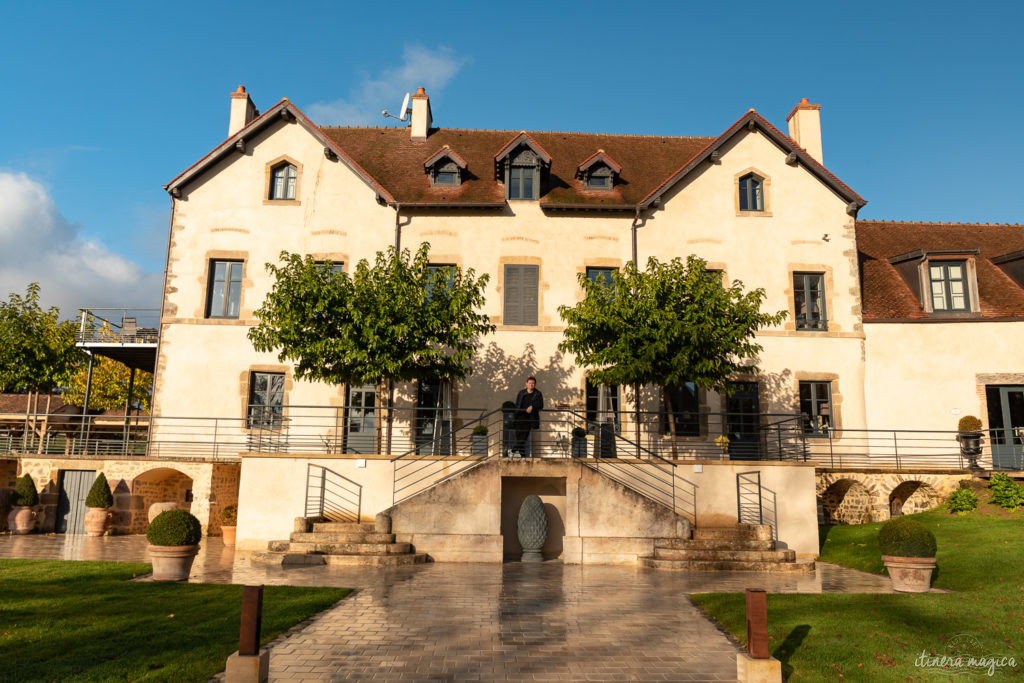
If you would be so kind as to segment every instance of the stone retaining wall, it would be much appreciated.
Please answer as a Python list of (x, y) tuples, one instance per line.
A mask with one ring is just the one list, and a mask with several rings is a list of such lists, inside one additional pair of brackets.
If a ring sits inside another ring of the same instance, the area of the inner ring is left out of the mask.
[(886, 472), (861, 470), (828, 469), (816, 470), (816, 490), (818, 501), (818, 522), (824, 524), (854, 524), (883, 521), (895, 515), (916, 513), (937, 507), (959, 486), (961, 481), (972, 479), (969, 472), (918, 471)]

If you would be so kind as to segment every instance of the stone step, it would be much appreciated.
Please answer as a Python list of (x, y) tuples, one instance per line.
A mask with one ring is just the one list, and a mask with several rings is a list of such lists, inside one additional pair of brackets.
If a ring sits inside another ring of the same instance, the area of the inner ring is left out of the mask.
[(320, 522), (313, 524), (313, 532), (334, 533), (376, 533), (375, 523), (334, 522)]
[(654, 552), (654, 557), (658, 559), (675, 560), (720, 561), (790, 562), (796, 561), (795, 550), (751, 550), (729, 549), (686, 549), (664, 548), (656, 546)]
[(324, 556), (318, 554), (298, 552), (255, 551), (250, 554), (250, 562), (254, 564), (273, 566), (313, 566), (325, 564)]
[(693, 529), (693, 540), (716, 540), (725, 539), (748, 540), (772, 540), (772, 534), (771, 527), (767, 525), (738, 525), (731, 527), (698, 527)]
[(411, 544), (407, 543), (315, 543), (284, 541), (272, 541), (268, 543), (268, 550), (279, 552), (294, 552), (317, 553), (328, 555), (366, 555), (389, 554), (407, 554), (411, 552)]
[(775, 550), (775, 542), (770, 540), (719, 539), (709, 540), (673, 539), (655, 539), (655, 547), (688, 550)]
[(290, 536), (291, 541), (307, 543), (395, 543), (395, 534), (369, 533), (311, 532), (293, 532)]
[(816, 564), (812, 561), (782, 562), (773, 562), (726, 560), (719, 561), (697, 560), (674, 560), (660, 559), (653, 557), (640, 557), (638, 561), (639, 566), (656, 569), (682, 571), (731, 571), (789, 573), (808, 573), (814, 571)]
[(322, 556), (327, 565), (348, 566), (402, 566), (425, 563), (427, 558), (426, 554), (409, 554), (356, 555), (326, 555)]

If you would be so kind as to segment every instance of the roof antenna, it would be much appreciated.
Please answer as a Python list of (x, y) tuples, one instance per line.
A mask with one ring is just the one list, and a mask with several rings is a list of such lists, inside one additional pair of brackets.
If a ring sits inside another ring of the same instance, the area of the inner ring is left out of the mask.
[(402, 122), (404, 122), (411, 110), (409, 109), (410, 94), (406, 93), (401, 105), (399, 117), (389, 113), (386, 109), (382, 111), (382, 116), (386, 118), (390, 117)]

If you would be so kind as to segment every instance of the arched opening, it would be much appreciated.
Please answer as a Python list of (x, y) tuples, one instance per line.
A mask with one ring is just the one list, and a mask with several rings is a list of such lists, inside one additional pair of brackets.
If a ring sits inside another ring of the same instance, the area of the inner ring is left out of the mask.
[(823, 513), (823, 523), (828, 524), (859, 524), (874, 520), (870, 519), (871, 513), (871, 495), (867, 488), (860, 482), (849, 479), (842, 479), (831, 484), (820, 495), (821, 508)]
[(131, 486), (131, 508), (132, 512), (131, 533), (144, 533), (149, 523), (148, 515), (150, 507), (156, 503), (164, 503), (173, 504), (176, 508), (191, 511), (193, 482), (192, 478), (177, 470), (170, 468), (162, 467), (146, 471), (133, 479)]
[(895, 488), (889, 495), (889, 503), (890, 515), (894, 517), (909, 514), (913, 514), (931, 509), (937, 506), (939, 502), (939, 497), (934, 489), (926, 483), (918, 481), (904, 481)]

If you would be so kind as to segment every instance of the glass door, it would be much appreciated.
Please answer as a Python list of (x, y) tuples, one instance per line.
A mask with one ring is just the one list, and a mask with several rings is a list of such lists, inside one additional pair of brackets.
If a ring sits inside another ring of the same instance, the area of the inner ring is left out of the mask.
[(760, 418), (758, 388), (757, 382), (736, 382), (732, 384), (734, 391), (726, 400), (726, 430), (729, 441), (728, 450), (731, 460), (745, 460), (760, 459)]
[(993, 469), (1012, 470), (1021, 470), (1024, 466), (1024, 399), (1024, 386), (986, 386), (986, 393), (993, 464)]
[(351, 387), (349, 391), (349, 398), (347, 415), (346, 452), (357, 454), (374, 454), (378, 453), (377, 434), (377, 419), (375, 401), (375, 385), (366, 385), (361, 387)]
[(439, 380), (422, 380), (418, 383), (416, 416), (415, 421), (417, 452), (422, 454), (451, 455), (452, 401), (450, 384)]

